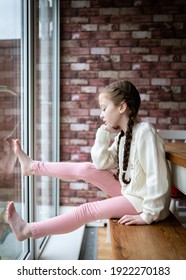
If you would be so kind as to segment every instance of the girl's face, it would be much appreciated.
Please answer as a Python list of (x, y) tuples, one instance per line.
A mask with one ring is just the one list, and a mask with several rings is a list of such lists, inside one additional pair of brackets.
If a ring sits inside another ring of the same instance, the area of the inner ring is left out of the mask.
[(107, 126), (111, 128), (118, 129), (120, 126), (121, 119), (122, 113), (123, 112), (121, 108), (122, 107), (121, 104), (117, 106), (112, 102), (106, 94), (103, 93), (99, 95), (99, 102), (101, 110), (101, 114), (100, 117), (105, 124)]

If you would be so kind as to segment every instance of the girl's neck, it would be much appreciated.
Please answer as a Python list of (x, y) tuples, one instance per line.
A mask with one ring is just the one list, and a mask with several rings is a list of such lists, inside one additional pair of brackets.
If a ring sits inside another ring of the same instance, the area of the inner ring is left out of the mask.
[[(125, 135), (128, 127), (127, 125), (128, 123), (128, 119), (126, 122), (125, 121), (121, 127), (121, 131), (122, 129)], [(139, 122), (140, 121), (136, 119), (134, 122), (134, 124), (133, 129)]]

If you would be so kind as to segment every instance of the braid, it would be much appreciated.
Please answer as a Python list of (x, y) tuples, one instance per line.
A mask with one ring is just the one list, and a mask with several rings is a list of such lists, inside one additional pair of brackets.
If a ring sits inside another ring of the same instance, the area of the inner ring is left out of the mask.
[(117, 171), (115, 175), (114, 173), (114, 178), (117, 180), (119, 180), (119, 147), (121, 139), (124, 135), (123, 129), (119, 135), (117, 145)]
[(125, 184), (129, 184), (131, 180), (132, 179), (126, 180), (125, 177), (128, 166), (129, 158), (130, 154), (130, 150), (132, 137), (132, 130), (134, 123), (134, 115), (132, 111), (129, 115), (128, 127), (126, 133), (126, 137), (124, 149), (123, 164), (123, 172), (122, 179)]

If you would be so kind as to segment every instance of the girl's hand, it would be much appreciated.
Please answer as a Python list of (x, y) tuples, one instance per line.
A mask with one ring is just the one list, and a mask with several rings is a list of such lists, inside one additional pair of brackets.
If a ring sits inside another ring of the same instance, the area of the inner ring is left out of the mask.
[(112, 133), (119, 133), (121, 131), (119, 127), (115, 127), (117, 128), (112, 127), (107, 124), (103, 124), (104, 129), (109, 132)]
[(119, 221), (118, 219), (118, 223), (120, 224), (131, 225), (133, 224), (138, 225), (146, 225), (147, 223), (142, 219), (140, 215), (125, 215), (121, 218), (120, 219)]

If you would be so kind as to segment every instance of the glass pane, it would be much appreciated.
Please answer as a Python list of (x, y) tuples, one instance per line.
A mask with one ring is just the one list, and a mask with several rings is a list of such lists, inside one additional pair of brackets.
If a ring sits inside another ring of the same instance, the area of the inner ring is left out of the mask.
[[(38, 19), (36, 38), (36, 78), (35, 101), (36, 123), (35, 130), (35, 159), (45, 161), (55, 161), (56, 137), (56, 125), (55, 108), (56, 100), (55, 89), (56, 77), (54, 76), (55, 62), (55, 44), (56, 46), (54, 31), (55, 24), (54, 23), (54, 8), (53, 6), (55, 1), (41, 0), (37, 2), (37, 21)], [(48, 177), (35, 177), (36, 195), (36, 220), (43, 220), (55, 215), (55, 203), (54, 199), (55, 195), (55, 180)], [(36, 245), (40, 246), (42, 242), (41, 238)]]
[(8, 225), (4, 221), (4, 210), (7, 202), (12, 200), (15, 202), (17, 210), (22, 216), (23, 197), (21, 185), (21, 180), (20, 167), (17, 161), (14, 169), (15, 157), (12, 148), (8, 140), (12, 138), (17, 138), (21, 139), (21, 97), (23, 88), (22, 81), (22, 44), (21, 15), (22, 17), (21, 8), (21, 1), (17, 0), (0, 0), (0, 259), (18, 259), (22, 253), (23, 255), (23, 243), (16, 241)]

